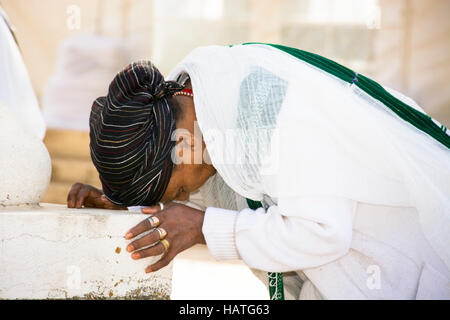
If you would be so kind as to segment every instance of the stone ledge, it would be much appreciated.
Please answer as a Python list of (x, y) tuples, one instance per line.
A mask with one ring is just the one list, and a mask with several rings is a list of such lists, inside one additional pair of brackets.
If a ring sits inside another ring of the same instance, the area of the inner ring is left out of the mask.
[(126, 231), (145, 218), (141, 213), (124, 211), (95, 209), (68, 209), (65, 205), (45, 204), (32, 207), (23, 206), (0, 207), (0, 299), (170, 299), (172, 283), (172, 264), (154, 273), (146, 274), (144, 269), (155, 261), (160, 257), (149, 258), (136, 261), (131, 259), (125, 248), (129, 242), (123, 238)]

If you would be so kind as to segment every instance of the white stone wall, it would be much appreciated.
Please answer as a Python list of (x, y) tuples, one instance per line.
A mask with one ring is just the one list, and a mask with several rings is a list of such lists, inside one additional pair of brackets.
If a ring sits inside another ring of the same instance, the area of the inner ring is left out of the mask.
[(147, 217), (143, 214), (134, 212), (93, 209), (68, 209), (65, 205), (42, 204), (34, 207), (21, 206), (11, 207), (0, 207), (0, 299), (105, 299), (169, 299), (171, 292), (172, 264), (154, 273), (146, 274), (144, 269), (159, 257), (133, 260), (125, 249), (129, 241), (124, 239), (125, 232)]
[(40, 202), (49, 184), (51, 175), (51, 162), (48, 151), (43, 143), (13, 111), (12, 107), (4, 106), (0, 100), (0, 207), (11, 205), (32, 204), (36, 204)]

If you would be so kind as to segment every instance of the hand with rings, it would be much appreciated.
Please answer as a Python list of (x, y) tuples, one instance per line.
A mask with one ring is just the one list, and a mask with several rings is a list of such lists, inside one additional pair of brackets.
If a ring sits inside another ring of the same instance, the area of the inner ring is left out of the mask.
[(131, 240), (145, 232), (149, 232), (140, 238), (132, 241), (127, 247), (127, 252), (132, 252), (131, 257), (134, 259), (140, 259), (152, 256), (162, 255), (161, 259), (146, 269), (147, 273), (159, 270), (161, 268), (168, 265), (173, 258), (179, 253), (188, 248), (196, 244), (201, 243), (206, 244), (202, 231), (204, 212), (178, 203), (171, 203), (165, 204), (160, 203), (154, 206), (143, 208), (142, 212), (150, 216), (138, 224), (127, 232), (125, 238)]

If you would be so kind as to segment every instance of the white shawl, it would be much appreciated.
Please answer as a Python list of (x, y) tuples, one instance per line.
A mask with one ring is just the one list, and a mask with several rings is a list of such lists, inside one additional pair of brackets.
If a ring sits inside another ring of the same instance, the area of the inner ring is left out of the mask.
[[(417, 208), (424, 233), (435, 250), (450, 269), (450, 231), (450, 152), (446, 147), (399, 118), (380, 103), (355, 86), (347, 83), (278, 49), (262, 44), (230, 46), (217, 46), (200, 47), (194, 50), (173, 70), (167, 79), (176, 80), (181, 73), (188, 73), (191, 79), (197, 120), (214, 166), (229, 187), (242, 196), (255, 200), (263, 200), (265, 195), (275, 200), (278, 196), (339, 196), (358, 201), (381, 205), (413, 207)], [(412, 100), (386, 87), (394, 96), (413, 107), (422, 110)]]

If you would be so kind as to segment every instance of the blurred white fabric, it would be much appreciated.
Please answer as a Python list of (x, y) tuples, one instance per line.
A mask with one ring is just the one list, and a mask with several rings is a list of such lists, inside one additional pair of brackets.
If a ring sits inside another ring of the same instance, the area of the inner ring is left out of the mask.
[(11, 32), (6, 15), (0, 6), (0, 99), (3, 103), (11, 108), (35, 135), (42, 139), (45, 134), (45, 124), (27, 71), (23, 60), (14, 38)]
[(126, 43), (120, 39), (91, 35), (82, 35), (69, 38), (62, 42), (57, 55), (55, 71), (44, 91), (42, 99), (43, 111), (46, 124), (51, 128), (68, 129), (89, 131), (89, 117), (92, 104), (97, 97), (107, 94), (108, 86), (114, 77), (129, 61), (129, 51)]

